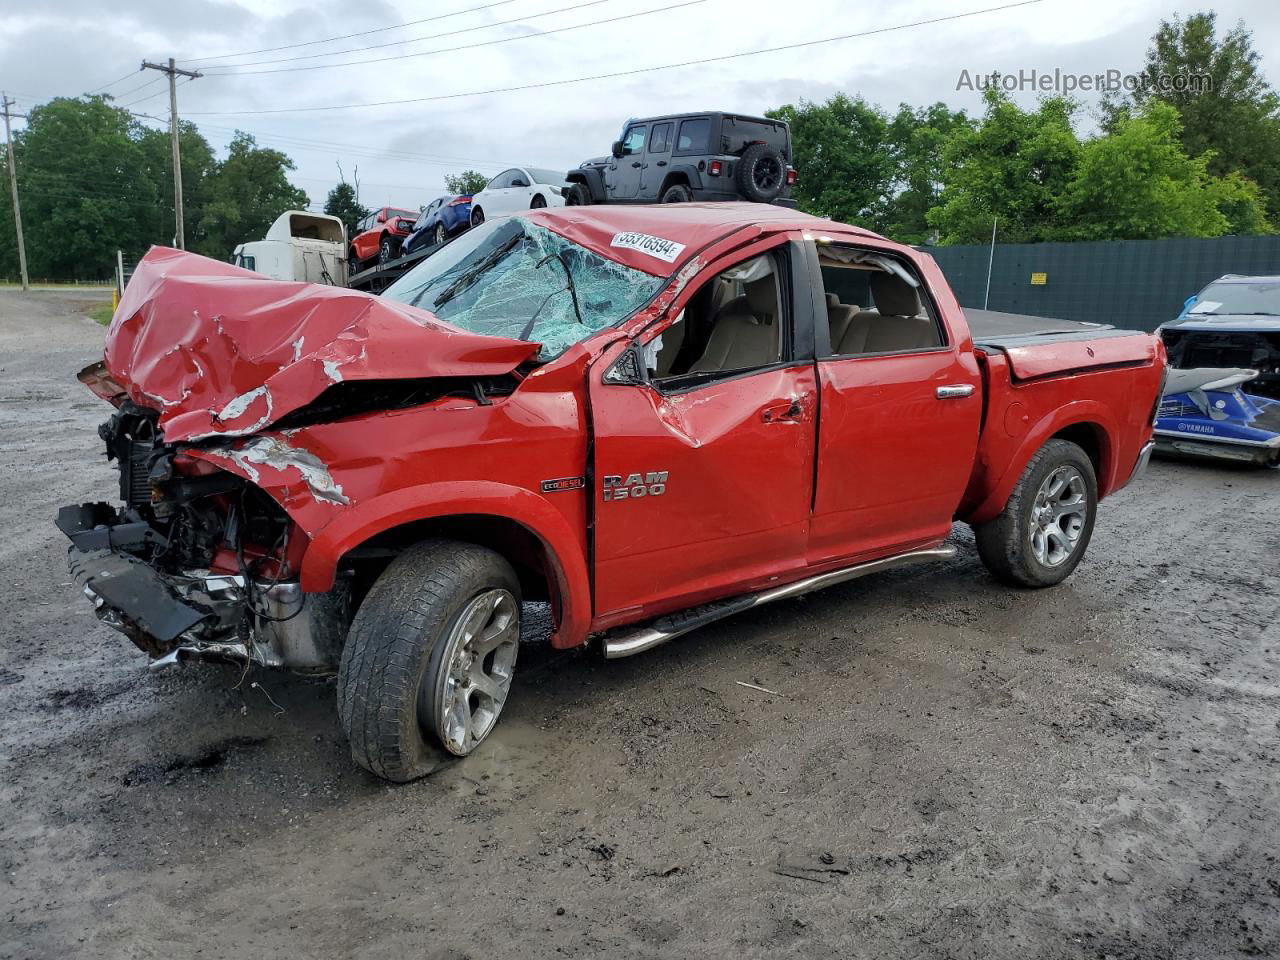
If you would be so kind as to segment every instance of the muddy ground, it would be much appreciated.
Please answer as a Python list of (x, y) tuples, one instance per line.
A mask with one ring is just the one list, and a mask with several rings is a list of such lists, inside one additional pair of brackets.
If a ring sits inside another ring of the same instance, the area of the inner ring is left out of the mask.
[(49, 522), (58, 504), (113, 496), (113, 477), (94, 431), (107, 410), (73, 379), (77, 368), (100, 355), (103, 329), (77, 315), (75, 299), (0, 292), (0, 594), (6, 599), (0, 659), (0, 957), (708, 957), (1207, 958), (1280, 955), (1280, 598), (1280, 474), (1157, 462), (1144, 482), (1105, 503), (1088, 558), (1067, 585), (1041, 593), (1008, 590), (985, 575), (962, 528), (958, 562), (888, 573), (732, 619), (633, 660), (610, 663), (528, 647), (502, 724), (479, 754), (413, 786), (389, 787), (353, 767), (335, 717), (333, 683), (209, 666), (154, 675), (123, 637), (97, 624), (64, 570), (65, 542)]

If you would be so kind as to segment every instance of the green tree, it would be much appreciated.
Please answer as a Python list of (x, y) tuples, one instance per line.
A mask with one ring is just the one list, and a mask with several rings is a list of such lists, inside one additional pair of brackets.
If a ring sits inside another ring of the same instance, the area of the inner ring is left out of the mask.
[(483, 189), (491, 178), (475, 170), (468, 169), (457, 175), (445, 175), (444, 180), (449, 193), (460, 195), (467, 195), (476, 193)]
[(1034, 110), (1023, 110), (998, 90), (985, 91), (985, 114), (976, 125), (955, 124), (946, 137), (942, 152), (943, 187), (938, 205), (929, 210), (928, 222), (940, 232), (940, 242), (949, 244), (986, 242), (991, 237), (993, 218), (998, 217), (1000, 239), (1005, 242), (1025, 242), (1053, 239), (1058, 231), (1057, 200), (1074, 174), (1082, 148), (1071, 124), (1076, 104), (1064, 98), (1044, 98)]
[(1233, 230), (1255, 233), (1267, 231), (1265, 209), (1255, 185), (1234, 174), (1227, 180), (1209, 174), (1212, 151), (1190, 158), (1181, 145), (1178, 112), (1168, 104), (1152, 100), (1138, 112), (1118, 119), (1109, 135), (1100, 136), (1084, 144), (1076, 171), (1057, 203), (1064, 238), (1076, 240), (1143, 239), (1171, 236), (1218, 236)]
[(324, 213), (340, 218), (345, 226), (348, 238), (356, 234), (356, 224), (370, 213), (369, 209), (360, 204), (354, 187), (343, 179), (330, 190), (324, 206)]
[[(106, 97), (58, 98), (31, 109), (27, 126), (15, 133), (15, 150), (30, 272), (36, 277), (95, 278), (111, 276), (117, 247), (133, 258), (146, 250), (153, 238), (161, 192), (141, 144), (145, 131), (128, 112), (112, 106)], [(7, 182), (0, 201), (0, 272), (15, 276), (17, 263), (11, 204)]]
[(294, 168), (293, 162), (282, 152), (258, 146), (251, 135), (238, 130), (229, 146), (229, 154), (208, 180), (207, 198), (199, 220), (200, 242), (198, 251), (212, 257), (226, 260), (238, 243), (262, 238), (272, 221), (283, 212), (292, 209), (305, 209), (309, 203), (307, 194), (287, 181), (286, 173)]
[[(183, 121), (179, 125), (180, 148), (184, 203), (184, 221), (185, 243), (190, 249), (200, 249), (203, 239), (200, 229), (201, 211), (208, 198), (208, 182), (218, 166), (213, 148), (191, 122)], [(173, 211), (174, 199), (172, 164), (172, 140), (168, 129), (144, 128), (140, 131), (139, 142), (147, 167), (147, 177), (158, 186), (159, 201), (146, 223), (147, 234), (156, 244), (173, 245), (176, 223)]]
[[(1181, 120), (1180, 140), (1189, 156), (1198, 157), (1210, 153), (1208, 171), (1219, 178), (1236, 171), (1259, 185), (1273, 215), (1280, 212), (1280, 99), (1264, 78), (1251, 34), (1241, 22), (1219, 39), (1213, 11), (1160, 22), (1140, 73), (1143, 83), (1128, 99), (1104, 104), (1106, 129), (1112, 129), (1125, 114), (1154, 101), (1167, 103), (1177, 110)], [(1170, 89), (1165, 78), (1207, 78), (1208, 84), (1185, 84), (1185, 89)]]
[(821, 105), (801, 100), (797, 106), (788, 104), (767, 113), (769, 117), (787, 121), (791, 128), (795, 165), (799, 175), (793, 193), (800, 208), (812, 214), (830, 217), (839, 221), (877, 228), (883, 216), (884, 200), (891, 192), (896, 172), (887, 116), (880, 110), (859, 97), (851, 98), (840, 92)]
[(927, 213), (938, 201), (944, 178), (943, 149), (948, 139), (962, 129), (972, 129), (973, 123), (963, 111), (953, 111), (940, 102), (920, 109), (902, 103), (888, 125), (888, 141), (895, 165), (894, 194), (885, 198), (878, 228), (887, 235), (901, 242), (915, 244), (927, 242), (933, 232), (927, 220)]

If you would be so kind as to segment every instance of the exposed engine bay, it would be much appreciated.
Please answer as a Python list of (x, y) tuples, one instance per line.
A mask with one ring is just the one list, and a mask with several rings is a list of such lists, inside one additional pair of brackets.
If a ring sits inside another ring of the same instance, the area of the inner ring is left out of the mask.
[(329, 594), (307, 596), (298, 587), (295, 566), (306, 541), (279, 505), (255, 485), (165, 442), (154, 411), (125, 400), (100, 430), (108, 458), (118, 464), (121, 508), (100, 502), (61, 508), (56, 524), (72, 541), (71, 569), (103, 622), (120, 630), (159, 663), (188, 658), (247, 662), (311, 671), (335, 670), (349, 614), (349, 584), (341, 579)]

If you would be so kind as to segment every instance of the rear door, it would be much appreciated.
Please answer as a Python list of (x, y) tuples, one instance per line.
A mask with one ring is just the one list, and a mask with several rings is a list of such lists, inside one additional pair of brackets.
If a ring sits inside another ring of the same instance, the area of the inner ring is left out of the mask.
[(982, 387), (966, 330), (956, 334), (946, 326), (933, 297), (912, 263), (889, 257), (913, 281), (857, 261), (858, 248), (807, 243), (811, 266), (826, 297), (827, 324), (818, 321), (818, 375), (821, 393), (817, 479), (808, 558), (816, 565), (838, 558), (883, 555), (945, 537), (972, 471), (982, 410)]
[(641, 176), (638, 196), (647, 201), (660, 200), (659, 192), (666, 174), (669, 172), (674, 138), (674, 123), (670, 121), (652, 124), (647, 143), (644, 164), (641, 168)]
[[(642, 376), (619, 383), (618, 365), (592, 370), (590, 394), (594, 430), (595, 566), (596, 614), (614, 623), (734, 593), (803, 564), (812, 492), (817, 388), (812, 357), (812, 310), (809, 302), (796, 303), (793, 258), (800, 247), (775, 237), (709, 265), (670, 308), (689, 329), (668, 328), (656, 340), (652, 332), (639, 338), (635, 362)], [(682, 357), (673, 365), (656, 362), (657, 354), (676, 348)]]

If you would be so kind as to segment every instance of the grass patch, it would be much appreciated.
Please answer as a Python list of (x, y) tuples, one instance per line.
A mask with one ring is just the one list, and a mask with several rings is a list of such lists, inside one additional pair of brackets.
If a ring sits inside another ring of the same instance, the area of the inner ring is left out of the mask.
[(112, 306), (109, 302), (92, 307), (88, 314), (89, 317), (104, 326), (109, 324), (113, 314), (113, 310)]

